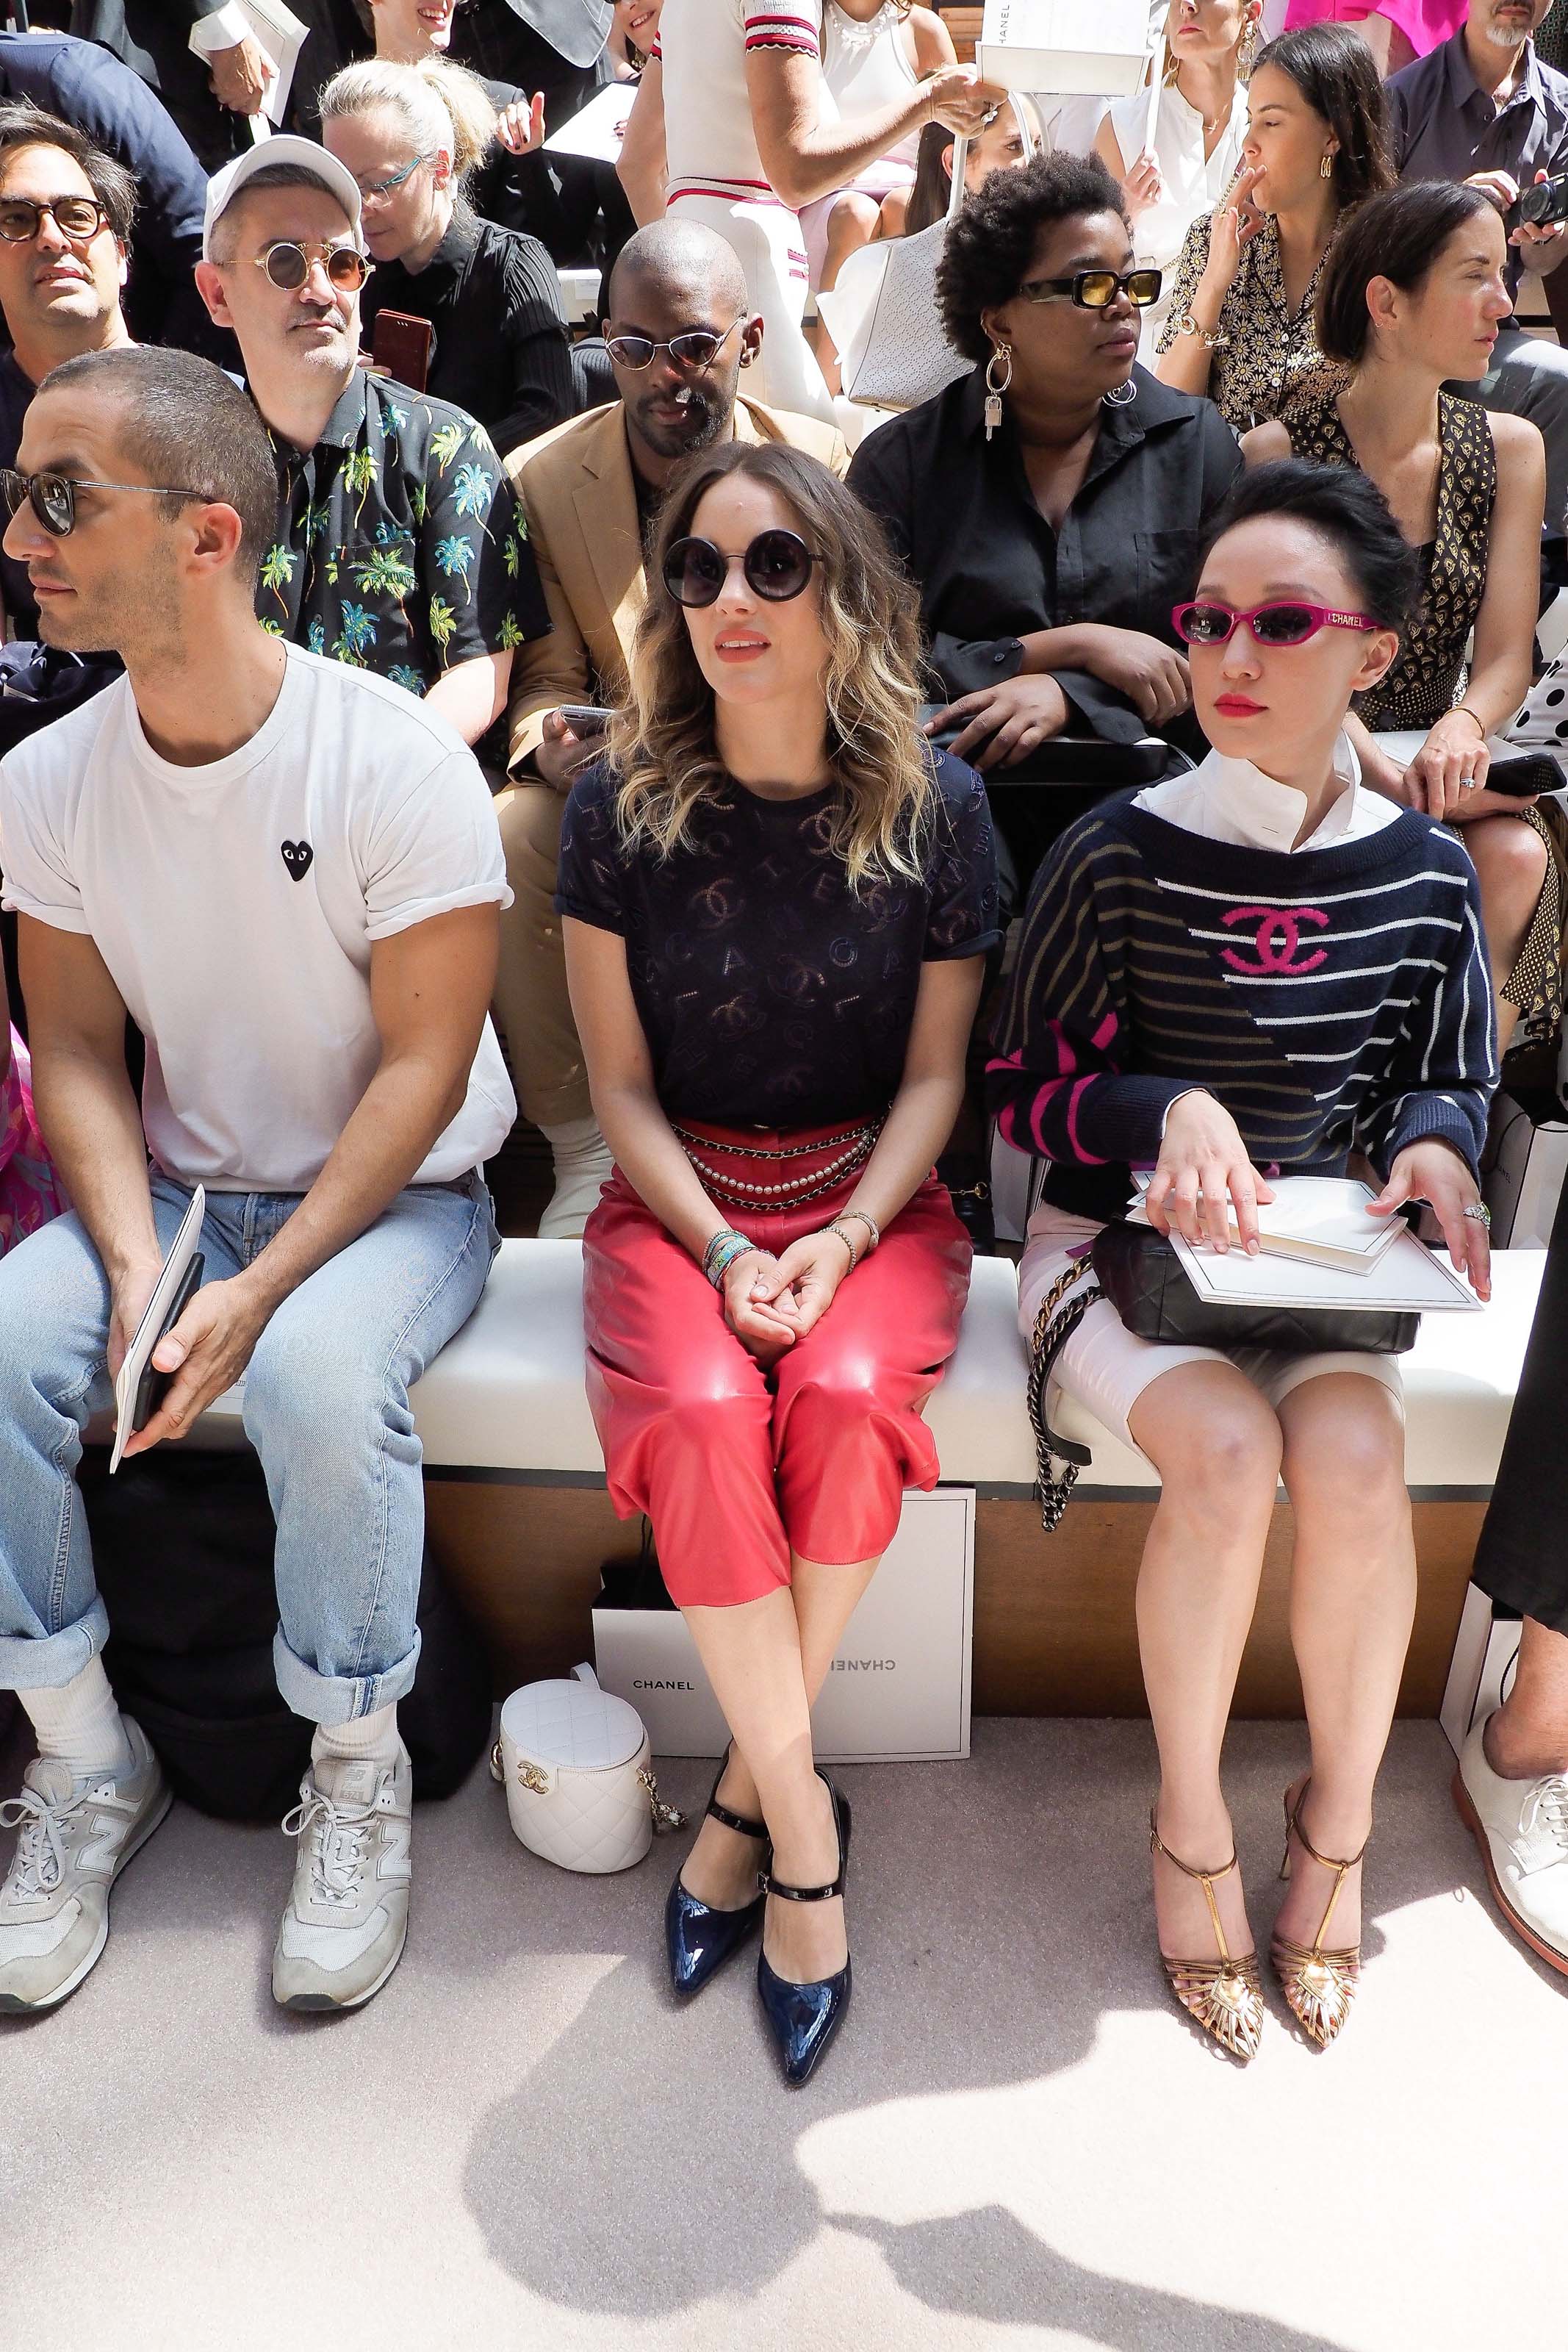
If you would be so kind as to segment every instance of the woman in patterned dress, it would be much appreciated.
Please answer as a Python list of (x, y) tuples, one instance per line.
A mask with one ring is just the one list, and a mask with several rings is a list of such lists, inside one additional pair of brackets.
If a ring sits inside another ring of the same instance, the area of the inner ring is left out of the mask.
[(1386, 103), (1366, 45), (1344, 26), (1322, 25), (1281, 37), (1260, 51), (1248, 88), (1249, 121), (1240, 171), (1223, 205), (1194, 221), (1180, 252), (1154, 373), (1177, 390), (1209, 395), (1239, 434), (1276, 415), (1322, 363), (1313, 329), (1314, 300), (1328, 256), (1350, 208), (1394, 183), (1385, 138)]
[[(1445, 382), (1479, 378), (1511, 306), (1504, 281), (1506, 231), (1494, 205), (1474, 186), (1413, 182), (1370, 200), (1335, 246), (1318, 298), (1318, 341), (1326, 358), (1350, 373), (1302, 391), (1281, 417), (1248, 434), (1242, 446), (1249, 466), (1291, 454), (1326, 464), (1357, 466), (1378, 484), (1422, 563), (1420, 612), (1388, 673), (1356, 702), (1348, 728), (1367, 785), (1459, 827), (1478, 872), (1505, 1045), (1522, 1013), (1531, 1035), (1550, 1030), (1562, 1012), (1558, 957), (1563, 902), (1547, 827), (1531, 805), (1486, 791), (1487, 738), (1517, 708), (1530, 683), (1545, 463), (1537, 428), (1442, 390)], [(1421, 730), (1424, 739), (1411, 760), (1396, 757), (1385, 738), (1396, 730)]]
[(29, 1083), (30, 1072), (26, 1047), (10, 1023), (5, 972), (0, 968), (0, 1255), (63, 1210), (68, 1204), (50, 1162), (36, 1118)]

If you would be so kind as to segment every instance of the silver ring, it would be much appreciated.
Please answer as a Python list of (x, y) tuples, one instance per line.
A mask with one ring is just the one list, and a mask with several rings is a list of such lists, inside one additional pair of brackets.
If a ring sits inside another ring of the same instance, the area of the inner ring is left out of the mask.
[(1490, 1229), (1492, 1221), (1490, 1210), (1483, 1202), (1466, 1206), (1462, 1211), (1462, 1214), (1465, 1219), (1480, 1223)]
[(1478, 780), (1474, 775), (1462, 776), (1458, 781), (1459, 788), (1466, 791), (1475, 789)]

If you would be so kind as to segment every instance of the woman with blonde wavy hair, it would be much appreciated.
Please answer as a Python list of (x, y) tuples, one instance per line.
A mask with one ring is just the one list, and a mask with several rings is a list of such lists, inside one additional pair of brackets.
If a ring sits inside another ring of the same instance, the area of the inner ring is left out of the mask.
[(632, 651), (630, 705), (611, 728), (609, 757), (575, 783), (563, 826), (559, 893), (571, 996), (598, 1117), (617, 1162), (583, 1242), (589, 1392), (617, 1511), (649, 1515), (667, 1588), (685, 1616), (733, 1737), (701, 1829), (668, 1897), (666, 1946), (676, 1993), (693, 1995), (761, 1927), (758, 1990), (789, 2082), (810, 2074), (843, 2016), (851, 1979), (841, 1904), (850, 1809), (813, 1764), (810, 1708), (846, 1624), (895, 1529), (905, 1486), (932, 1487), (939, 1463), (921, 1411), (957, 1339), (971, 1247), (932, 1168), (956, 1115), (986, 953), (999, 942), (993, 842), (980, 779), (918, 736), (916, 607), (875, 522), (822, 466), (785, 446), (730, 443), (695, 457), (671, 486), (648, 569), (651, 590)]

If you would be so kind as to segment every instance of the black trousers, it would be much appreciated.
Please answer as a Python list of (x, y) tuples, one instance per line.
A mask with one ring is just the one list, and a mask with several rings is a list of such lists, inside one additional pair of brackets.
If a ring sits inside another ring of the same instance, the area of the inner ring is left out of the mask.
[(1534, 1320), (1491, 1500), (1481, 1532), (1472, 1573), (1474, 1582), (1500, 1605), (1568, 1635), (1568, 1511), (1564, 1507), (1564, 1434), (1568, 1425), (1568, 1190), (1566, 1186), (1555, 1216)]

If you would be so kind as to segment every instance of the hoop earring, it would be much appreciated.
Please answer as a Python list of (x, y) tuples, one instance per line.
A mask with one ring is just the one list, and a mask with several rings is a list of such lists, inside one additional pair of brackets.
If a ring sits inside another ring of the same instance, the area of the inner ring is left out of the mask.
[(1110, 389), (1103, 396), (1103, 404), (1120, 409), (1129, 404), (1137, 397), (1137, 385), (1130, 377), (1120, 385)]
[(1333, 168), (1333, 157), (1332, 152), (1326, 152), (1320, 162), (1320, 178), (1326, 182), (1332, 178)]
[[(988, 443), (1003, 422), (1002, 394), (1009, 388), (1012, 377), (1012, 356), (1010, 345), (1001, 343), (993, 345), (992, 356), (987, 366), (985, 380), (987, 394), (984, 409), (985, 437)], [(999, 362), (1006, 370), (998, 382), (996, 373)]]
[(1258, 46), (1257, 21), (1253, 19), (1249, 21), (1239, 47), (1236, 69), (1238, 80), (1244, 86), (1249, 81), (1255, 62)]

